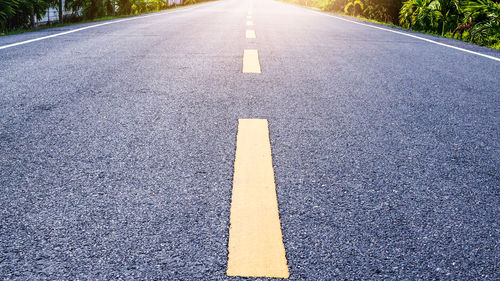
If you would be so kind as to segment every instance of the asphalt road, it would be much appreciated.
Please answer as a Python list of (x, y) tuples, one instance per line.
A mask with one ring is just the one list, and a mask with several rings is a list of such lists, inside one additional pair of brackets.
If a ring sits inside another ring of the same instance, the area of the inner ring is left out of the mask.
[[(109, 24), (0, 50), (0, 280), (241, 280), (226, 276), (231, 193), (238, 118), (264, 118), (268, 120), (281, 222), (291, 280), (499, 280), (500, 244), (500, 61), (418, 39), (330, 17), (308, 9), (269, 0), (223, 0), (170, 11), (164, 14)], [(87, 24), (0, 37), (0, 46), (91, 25)], [(243, 49), (258, 49), (262, 74), (247, 74), (242, 72)], [(412, 33), (418, 36), (500, 58), (500, 52), (448, 39)], [(246, 27), (248, 9), (252, 9), (254, 26)], [(245, 39), (246, 28), (255, 29), (256, 39)]]

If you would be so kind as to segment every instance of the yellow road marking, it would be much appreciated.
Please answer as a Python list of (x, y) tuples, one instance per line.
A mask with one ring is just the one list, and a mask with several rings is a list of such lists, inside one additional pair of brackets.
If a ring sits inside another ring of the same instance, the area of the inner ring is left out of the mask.
[(239, 119), (234, 170), (229, 237), (229, 249), (227, 275), (232, 276), (288, 278), (289, 274), (282, 236), (272, 161), (271, 150), (267, 119)]
[(254, 49), (246, 49), (244, 50), (243, 61), (243, 67), (242, 72), (245, 73), (261, 73), (261, 69), (258, 56), (258, 51)]
[(252, 19), (252, 16), (251, 15), (247, 15), (247, 19), (250, 20)]
[(256, 37), (255, 30), (246, 30), (246, 38), (251, 39), (255, 39)]
[(250, 9), (248, 12), (248, 15), (252, 15), (252, 11)]
[(251, 21), (247, 21), (246, 24), (248, 26), (253, 26), (253, 22)]

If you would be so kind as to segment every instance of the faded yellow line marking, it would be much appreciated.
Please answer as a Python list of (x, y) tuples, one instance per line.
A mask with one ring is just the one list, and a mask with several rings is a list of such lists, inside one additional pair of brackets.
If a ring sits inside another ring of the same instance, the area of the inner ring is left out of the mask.
[(247, 15), (247, 20), (251, 20), (252, 18), (252, 16), (251, 15)]
[(249, 39), (255, 39), (256, 37), (255, 30), (246, 30), (246, 38)]
[(227, 275), (234, 276), (288, 278), (289, 274), (282, 236), (272, 161), (268, 124), (267, 119), (239, 119), (234, 170), (229, 237), (229, 249)]
[(248, 26), (253, 26), (253, 22), (251, 21), (247, 21), (246, 24)]
[(244, 50), (243, 61), (243, 67), (242, 72), (245, 73), (261, 73), (261, 69), (258, 56), (258, 51), (254, 49), (246, 49)]

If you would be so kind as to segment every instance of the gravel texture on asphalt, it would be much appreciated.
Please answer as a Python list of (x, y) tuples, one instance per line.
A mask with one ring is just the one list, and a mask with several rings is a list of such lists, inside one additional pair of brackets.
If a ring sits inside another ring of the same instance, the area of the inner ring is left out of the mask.
[[(238, 118), (268, 118), (282, 227), (291, 280), (499, 280), (500, 197), (500, 62), (411, 38), (323, 16), (304, 8), (268, 0), (226, 0), (203, 4), (171, 14), (106, 25), (0, 51), (0, 280), (241, 280), (225, 276), (233, 166)], [(258, 49), (263, 74), (241, 74), (243, 49)], [(0, 37), (0, 46), (53, 33), (62, 29)], [(418, 35), (498, 57), (500, 52), (448, 39)], [(246, 15), (251, 6), (257, 39), (245, 39)]]

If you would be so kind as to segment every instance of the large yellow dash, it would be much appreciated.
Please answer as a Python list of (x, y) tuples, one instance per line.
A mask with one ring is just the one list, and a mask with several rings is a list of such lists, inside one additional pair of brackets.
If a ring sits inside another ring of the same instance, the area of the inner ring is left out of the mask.
[(249, 39), (255, 39), (256, 37), (255, 30), (246, 30), (246, 38)]
[(251, 20), (252, 18), (252, 16), (251, 15), (247, 15), (247, 20)]
[(240, 119), (238, 129), (234, 172), (229, 237), (229, 249), (227, 275), (232, 276), (288, 278), (289, 274), (281, 230), (280, 223), (269, 136), (268, 123), (266, 119)]
[(261, 69), (259, 61), (258, 52), (257, 50), (253, 49), (246, 49), (244, 50), (243, 61), (243, 68), (242, 72), (245, 73), (261, 73)]
[(247, 20), (246, 25), (249, 26), (253, 26), (253, 22), (249, 20)]

